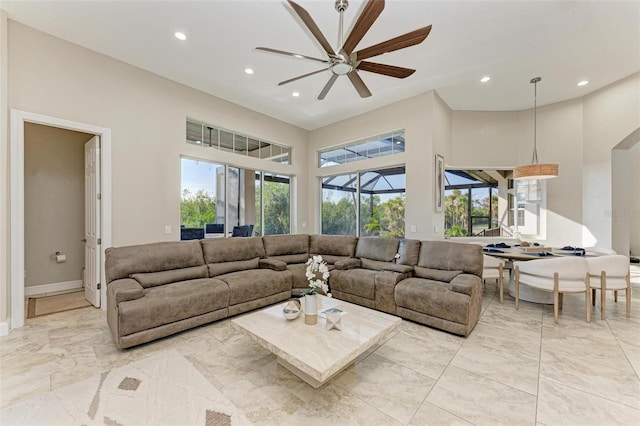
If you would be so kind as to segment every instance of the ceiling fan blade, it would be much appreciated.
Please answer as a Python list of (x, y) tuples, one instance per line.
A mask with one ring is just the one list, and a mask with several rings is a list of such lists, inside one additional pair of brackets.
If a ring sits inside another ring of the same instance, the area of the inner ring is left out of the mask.
[(337, 79), (339, 75), (332, 73), (332, 75), (329, 80), (320, 93), (317, 99), (319, 100), (323, 100)]
[(327, 68), (326, 68), (308, 73), (303, 75), (292, 78), (288, 80), (283, 81), (277, 84), (280, 86), (284, 85), (303, 78), (316, 74), (320, 73), (329, 69), (331, 67)]
[(397, 78), (405, 78), (413, 74), (416, 70), (407, 68), (383, 64), (363, 61), (358, 64), (357, 69), (384, 75)]
[(430, 32), (432, 27), (430, 24), (429, 26), (418, 29), (408, 33), (375, 45), (356, 52), (355, 53), (357, 60), (362, 60), (397, 50), (412, 46), (420, 43), (426, 39)]
[(288, 0), (289, 3), (316, 39), (324, 49), (329, 56), (336, 55), (333, 49), (324, 36), (321, 31), (308, 12), (302, 7), (291, 0)]
[(342, 48), (346, 52), (347, 56), (351, 54), (353, 50), (361, 40), (376, 20), (383, 10), (385, 5), (384, 0), (369, 0), (355, 24), (352, 30), (348, 36)]
[(347, 74), (351, 82), (360, 96), (360, 97), (364, 98), (369, 97), (372, 95), (368, 88), (360, 77), (355, 70)]
[(293, 53), (275, 49), (264, 47), (256, 47), (256, 50), (259, 50), (278, 54), (290, 56), (300, 59), (304, 59), (325, 63), (329, 63), (329, 61), (327, 60), (312, 57), (304, 55)]

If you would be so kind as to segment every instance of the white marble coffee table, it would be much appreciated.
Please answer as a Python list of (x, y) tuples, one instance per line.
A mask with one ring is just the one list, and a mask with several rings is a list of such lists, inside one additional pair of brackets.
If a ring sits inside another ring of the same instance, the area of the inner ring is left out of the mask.
[(342, 318), (342, 330), (325, 330), (325, 318), (319, 317), (316, 325), (305, 325), (304, 320), (304, 313), (294, 320), (288, 321), (283, 316), (282, 310), (285, 302), (235, 318), (231, 321), (231, 325), (277, 356), (278, 363), (313, 387), (318, 388), (373, 349), (395, 329), (399, 326), (402, 320), (398, 317), (336, 299), (320, 296), (318, 312), (333, 306), (347, 312)]

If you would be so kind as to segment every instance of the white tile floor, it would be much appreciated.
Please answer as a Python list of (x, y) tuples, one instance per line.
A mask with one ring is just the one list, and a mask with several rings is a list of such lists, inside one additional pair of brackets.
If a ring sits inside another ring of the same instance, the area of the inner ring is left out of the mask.
[(103, 312), (92, 307), (27, 320), (26, 326), (0, 338), (0, 402), (2, 407), (90, 377), (170, 348), (178, 350), (255, 424), (335, 424), (576, 425), (640, 425), (640, 268), (633, 267), (634, 292), (631, 319), (625, 317), (624, 295), (615, 304), (611, 293), (607, 302), (607, 320), (600, 320), (599, 303), (592, 311), (592, 324), (585, 323), (584, 295), (566, 295), (558, 326), (554, 324), (552, 307), (523, 302), (516, 312), (512, 298), (506, 296), (504, 305), (499, 304), (495, 284), (489, 283), (485, 288), (482, 316), (474, 331), (466, 339), (406, 321), (380, 348), (321, 389), (315, 390), (277, 365), (274, 356), (231, 328), (228, 319), (121, 352), (114, 347)]

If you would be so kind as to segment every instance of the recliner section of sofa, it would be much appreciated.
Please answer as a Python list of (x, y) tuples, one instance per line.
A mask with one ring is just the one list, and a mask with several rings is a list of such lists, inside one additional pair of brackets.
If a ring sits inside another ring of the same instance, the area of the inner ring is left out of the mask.
[(444, 241), (423, 241), (420, 245), (419, 255), (414, 268), (414, 277), (403, 280), (395, 287), (394, 294), (397, 315), (430, 326), (464, 336), (468, 336), (475, 326), (480, 316), (482, 300), (482, 246)]
[(243, 238), (227, 238), (155, 243), (106, 249), (107, 320), (117, 347), (127, 348), (220, 319), (273, 304), (298, 294), (309, 285), (305, 277), (306, 263), (310, 256), (321, 255), (328, 264), (331, 274), (329, 281), (334, 297), (406, 318), (427, 325), (465, 336), (469, 334), (477, 322), (480, 313), (482, 297), (482, 254), (480, 246), (439, 241), (400, 240), (389, 238), (317, 235), (301, 234)]

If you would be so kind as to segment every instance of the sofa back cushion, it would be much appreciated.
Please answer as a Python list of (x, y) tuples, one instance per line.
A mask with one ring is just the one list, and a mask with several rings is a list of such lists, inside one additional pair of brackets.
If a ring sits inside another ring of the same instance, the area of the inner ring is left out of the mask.
[(384, 262), (394, 262), (397, 252), (398, 254), (399, 240), (394, 238), (367, 237), (363, 237), (358, 240), (355, 257), (363, 259), (367, 259)]
[(201, 266), (205, 264), (202, 249), (199, 241), (177, 241), (175, 242), (163, 242), (121, 247), (110, 247), (105, 250), (105, 271), (107, 283), (117, 279), (126, 278), (138, 273), (152, 273)]
[(213, 277), (224, 274), (238, 271), (259, 268), (259, 259), (265, 257), (263, 242), (261, 237), (245, 237), (241, 238), (226, 238), (208, 239), (200, 240), (204, 255), (204, 259), (209, 269), (209, 276)]
[(257, 258), (265, 258), (264, 248), (261, 237), (245, 237), (243, 238), (217, 238), (200, 240), (204, 255), (204, 260), (207, 264), (216, 263), (251, 260)]
[(480, 245), (472, 244), (458, 243), (447, 241), (421, 241), (420, 253), (417, 266), (432, 269), (450, 271), (460, 271), (481, 277), (483, 268), (482, 248)]
[(139, 273), (131, 274), (130, 277), (138, 282), (143, 288), (147, 288), (167, 284), (183, 281), (208, 277), (208, 270), (206, 265), (170, 270), (157, 272)]
[(306, 263), (309, 258), (309, 234), (302, 234), (300, 235), (272, 235), (263, 237), (263, 241), (266, 257), (273, 258), (282, 261), (288, 264)]
[(317, 255), (321, 255), (324, 261), (325, 261), (329, 264), (333, 264), (337, 261), (349, 258), (354, 257), (356, 245), (358, 240), (358, 238), (354, 236), (336, 235), (311, 235), (309, 251), (311, 256)]
[(418, 262), (419, 255), (420, 251), (420, 240), (404, 239), (400, 241), (398, 250), (399, 258), (397, 259), (397, 263), (403, 265), (415, 266)]

